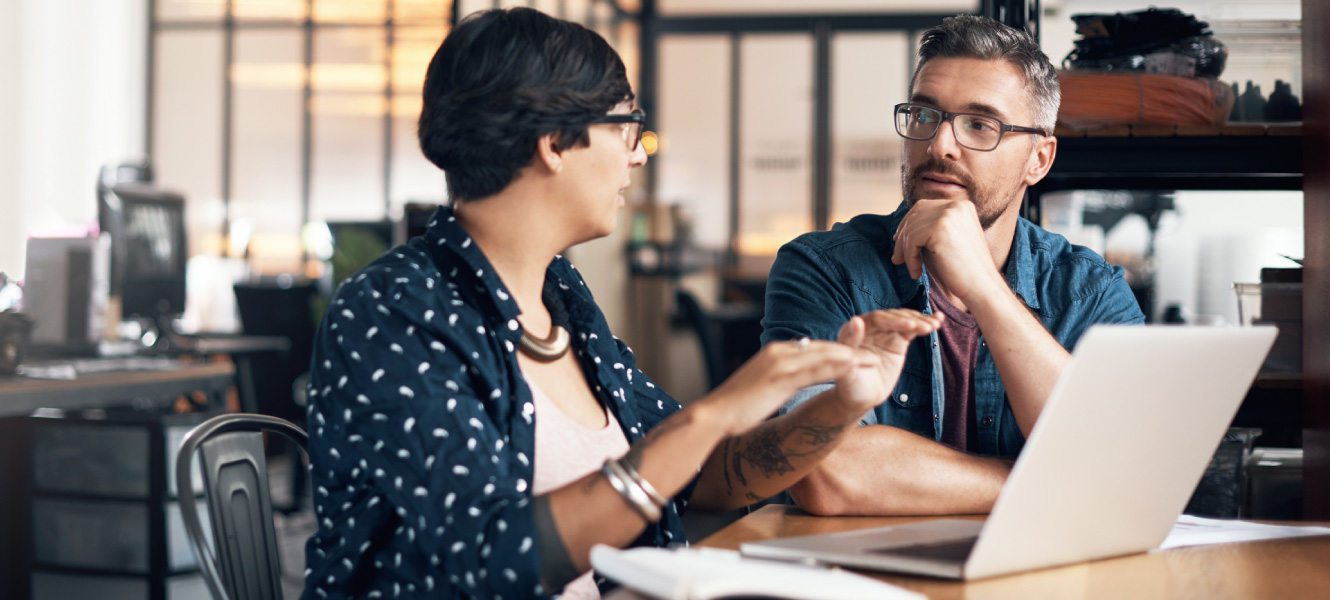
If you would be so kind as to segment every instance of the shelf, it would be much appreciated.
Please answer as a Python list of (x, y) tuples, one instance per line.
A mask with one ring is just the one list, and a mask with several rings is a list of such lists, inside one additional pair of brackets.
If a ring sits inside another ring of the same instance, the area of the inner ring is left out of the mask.
[(1302, 125), (1297, 123), (1235, 123), (1220, 127), (1158, 125), (1114, 126), (1091, 130), (1057, 129), (1058, 143), (1057, 155), (1048, 175), (1036, 185), (1030, 187), (1022, 215), (1035, 223), (1041, 223), (1041, 196), (1047, 193), (1072, 190), (1247, 190), (1301, 191), (1303, 187), (1303, 150)]
[(1058, 155), (1048, 176), (1030, 190), (1032, 197), (1053, 191), (1078, 189), (1187, 190), (1302, 190), (1303, 145), (1301, 136), (1283, 135), (1174, 135), (1170, 136), (1088, 137), (1059, 137)]

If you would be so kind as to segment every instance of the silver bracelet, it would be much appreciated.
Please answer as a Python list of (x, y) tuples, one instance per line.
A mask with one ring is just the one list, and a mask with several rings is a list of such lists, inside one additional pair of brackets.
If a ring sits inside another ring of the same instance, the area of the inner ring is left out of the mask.
[(669, 502), (654, 487), (651, 483), (641, 476), (639, 472), (630, 464), (621, 458), (616, 461), (617, 463), (635, 484), (639, 486), (646, 494), (651, 501), (659, 508), (663, 508)]
[(615, 459), (607, 459), (601, 469), (610, 484), (641, 517), (649, 523), (657, 522), (661, 517), (661, 511), (651, 500), (643, 488), (637, 485), (625, 471), (622, 465)]

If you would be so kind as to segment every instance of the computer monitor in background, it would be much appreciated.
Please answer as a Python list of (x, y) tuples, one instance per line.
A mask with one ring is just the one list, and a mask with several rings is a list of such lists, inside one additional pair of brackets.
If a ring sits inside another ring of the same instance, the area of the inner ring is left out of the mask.
[(110, 268), (110, 295), (120, 298), (122, 318), (134, 317), (153, 321), (160, 339), (169, 336), (171, 321), (184, 312), (186, 293), (186, 265), (188, 254), (184, 216), (184, 200), (180, 195), (150, 186), (138, 184), (119, 184), (104, 189), (99, 199), (99, 220), (102, 231), (108, 233), (111, 239)]
[(330, 261), (332, 273), (332, 283), (334, 287), (382, 255), (394, 246), (394, 223), (388, 219), (377, 221), (330, 221), (326, 223), (331, 236), (333, 252)]
[(404, 206), (400, 229), (401, 233), (396, 243), (403, 243), (415, 237), (422, 236), (427, 232), (434, 213), (439, 207), (439, 203), (411, 202)]

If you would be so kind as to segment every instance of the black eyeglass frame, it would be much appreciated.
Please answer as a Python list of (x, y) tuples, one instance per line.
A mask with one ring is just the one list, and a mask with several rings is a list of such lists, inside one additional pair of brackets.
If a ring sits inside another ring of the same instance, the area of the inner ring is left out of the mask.
[[(951, 122), (954, 140), (960, 145), (974, 151), (988, 152), (996, 149), (1007, 132), (1029, 133), (1047, 137), (1049, 133), (1043, 129), (1008, 124), (992, 116), (974, 113), (949, 112), (927, 106), (911, 103), (900, 103), (895, 106), (893, 112), (893, 123), (897, 133), (903, 138), (916, 141), (926, 141), (935, 138), (943, 121)], [(999, 131), (998, 138), (991, 148), (981, 149), (970, 146), (961, 141), (954, 122), (954, 118), (960, 116), (976, 117), (999, 123)], [(917, 108), (936, 112), (941, 115), (931, 135), (923, 138), (909, 136), (902, 132), (899, 117), (905, 108)]]
[(645, 129), (645, 111), (641, 108), (637, 108), (630, 112), (623, 114), (607, 114), (592, 120), (587, 124), (638, 124), (636, 138), (629, 148), (629, 152), (636, 151), (640, 145)]

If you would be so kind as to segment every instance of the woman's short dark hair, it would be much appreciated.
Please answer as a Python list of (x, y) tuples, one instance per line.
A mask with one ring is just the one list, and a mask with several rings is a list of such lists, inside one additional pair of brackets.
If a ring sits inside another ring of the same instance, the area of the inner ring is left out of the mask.
[(417, 133), (424, 156), (445, 172), (450, 196), (455, 200), (474, 200), (488, 197), (506, 188), (534, 156), (539, 137), (555, 132), (559, 149), (588, 144), (586, 125), (619, 103), (634, 98), (620, 57), (600, 35), (577, 24), (563, 21), (528, 8), (483, 11), (464, 18), (445, 39), (429, 64), (423, 89), (423, 107)]

